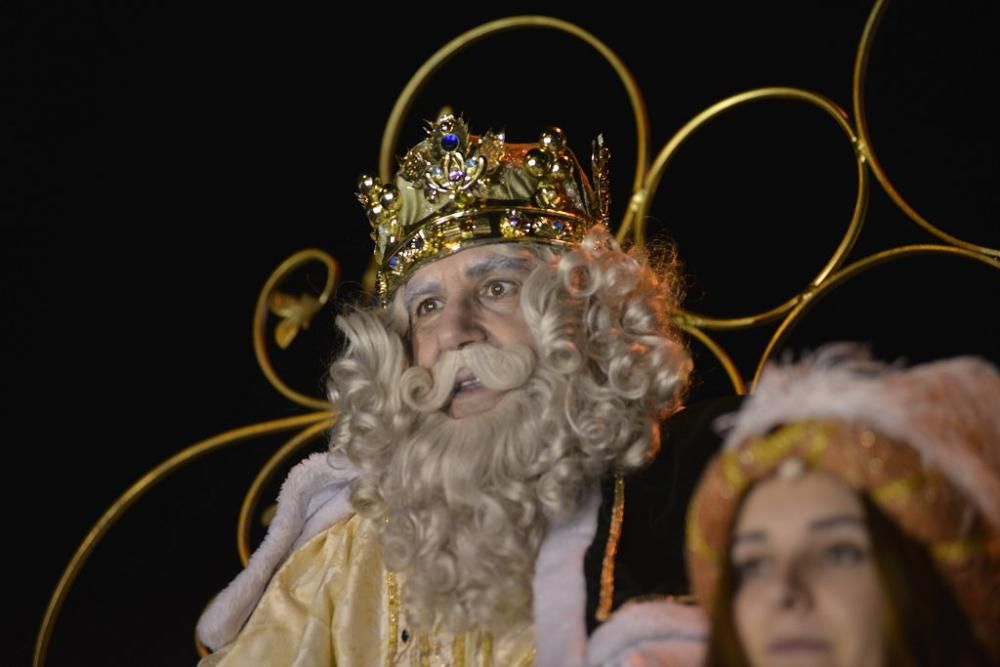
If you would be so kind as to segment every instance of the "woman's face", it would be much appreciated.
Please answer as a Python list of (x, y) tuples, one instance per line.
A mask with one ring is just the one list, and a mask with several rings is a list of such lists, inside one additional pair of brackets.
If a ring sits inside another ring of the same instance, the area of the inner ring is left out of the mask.
[(794, 477), (777, 475), (756, 485), (748, 495), (737, 518), (730, 555), (736, 577), (733, 609), (736, 630), (752, 667), (802, 666), (815, 667), (879, 667), (883, 661), (883, 600), (860, 499), (847, 485), (828, 473), (809, 471)]

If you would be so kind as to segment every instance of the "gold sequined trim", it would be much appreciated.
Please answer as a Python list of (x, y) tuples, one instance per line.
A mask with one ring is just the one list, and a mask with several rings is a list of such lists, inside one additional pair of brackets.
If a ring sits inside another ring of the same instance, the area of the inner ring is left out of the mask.
[(899, 500), (905, 500), (913, 493), (923, 487), (928, 481), (927, 476), (919, 472), (915, 472), (883, 484), (874, 489), (870, 493), (872, 498), (879, 504), (885, 504)]
[(422, 634), (420, 638), (420, 667), (430, 667), (430, 662), (431, 646), (427, 636)]
[(492, 634), (486, 631), (482, 636), (483, 667), (492, 667), (493, 663), (493, 647)]
[(395, 662), (395, 657), (398, 645), (399, 623), (399, 591), (394, 573), (386, 571), (386, 583), (388, 595), (389, 617), (389, 626), (388, 649), (386, 656), (386, 663), (387, 667), (391, 667)]
[(716, 550), (705, 540), (700, 531), (697, 516), (697, 502), (695, 499), (689, 506), (686, 519), (688, 549), (692, 552), (716, 564), (719, 562), (719, 556)]
[(518, 667), (531, 667), (535, 662), (536, 655), (536, 651), (533, 647), (528, 655), (519, 663)]
[(624, 480), (621, 474), (615, 476), (614, 498), (610, 528), (602, 565), (601, 581), (598, 607), (595, 616), (598, 621), (603, 622), (610, 616), (613, 604), (615, 565), (615, 559), (621, 534), (624, 511)]
[(932, 547), (932, 553), (937, 560), (950, 564), (956, 564), (985, 552), (985, 545), (982, 540), (976, 539), (962, 539), (958, 540), (948, 541), (936, 543)]
[(466, 635), (463, 633), (456, 636), (453, 641), (452, 650), (452, 659), (454, 667), (465, 667), (466, 647)]
[(745, 460), (753, 461), (748, 457), (753, 453), (749, 450), (746, 452), (728, 451), (722, 456), (721, 463), (721, 472), (731, 492), (735, 494), (741, 492), (746, 482), (746, 479), (743, 473), (740, 459), (741, 453)]

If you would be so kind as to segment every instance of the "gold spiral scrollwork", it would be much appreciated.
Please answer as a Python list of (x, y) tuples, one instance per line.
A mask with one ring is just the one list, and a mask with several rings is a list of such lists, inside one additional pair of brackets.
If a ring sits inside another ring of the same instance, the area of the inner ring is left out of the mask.
[(130, 507), (158, 483), (179, 469), (200, 458), (225, 446), (260, 437), (329, 420), (331, 411), (325, 410), (250, 425), (225, 432), (191, 445), (152, 469), (129, 487), (98, 520), (78, 547), (59, 580), (45, 612), (35, 646), (33, 665), (37, 667), (44, 665), (48, 648), (58, 615), (72, 585), (98, 543), (119, 520)]
[[(604, 57), (619, 77), (629, 99), (636, 128), (637, 153), (632, 195), (617, 231), (618, 240), (631, 239), (636, 245), (645, 245), (645, 219), (667, 167), (682, 143), (710, 120), (749, 103), (767, 99), (789, 100), (810, 104), (827, 113), (843, 131), (856, 153), (857, 188), (853, 213), (844, 234), (831, 256), (811, 281), (786, 301), (765, 311), (727, 319), (681, 310), (674, 315), (677, 325), (706, 348), (721, 363), (736, 393), (745, 393), (747, 385), (731, 355), (705, 331), (737, 330), (778, 323), (756, 364), (751, 387), (757, 382), (763, 367), (814, 304), (837, 287), (875, 267), (919, 255), (959, 256), (1000, 270), (1000, 249), (977, 245), (952, 236), (926, 220), (899, 194), (876, 155), (866, 115), (864, 88), (870, 52), (889, 1), (877, 0), (867, 19), (854, 61), (851, 96), (853, 119), (834, 102), (814, 92), (798, 88), (778, 87), (754, 89), (723, 99), (693, 117), (663, 147), (649, 167), (649, 119), (643, 98), (634, 78), (619, 57), (592, 34), (565, 20), (542, 16), (515, 16), (492, 21), (459, 35), (433, 54), (409, 80), (392, 110), (383, 134), (378, 167), (383, 181), (391, 178), (392, 161), (403, 121), (428, 79), (459, 52), (491, 35), (516, 30), (556, 29), (581, 39)], [(258, 364), (270, 384), (291, 402), (312, 412), (235, 429), (191, 445), (151, 470), (126, 490), (90, 530), (61, 576), (46, 610), (36, 643), (33, 665), (43, 666), (55, 621), (72, 584), (98, 542), (132, 504), (157, 483), (187, 463), (223, 446), (273, 433), (301, 429), (270, 458), (251, 485), (242, 505), (237, 530), (237, 545), (242, 562), (249, 560), (249, 522), (265, 484), (288, 458), (335, 421), (329, 402), (294, 391), (276, 374), (268, 354), (267, 327), (271, 313), (278, 318), (274, 333), (276, 346), (285, 350), (332, 296), (338, 277), (337, 261), (321, 250), (305, 250), (287, 259), (269, 277), (258, 298), (253, 317), (253, 345)], [(869, 168), (894, 204), (913, 222), (945, 244), (899, 245), (847, 263), (864, 221), (869, 192)], [(307, 264), (318, 261), (326, 267), (326, 281), (319, 295), (291, 295), (279, 289), (291, 274)]]
[(877, 266), (917, 255), (946, 255), (963, 257), (1000, 270), (1000, 262), (986, 255), (959, 247), (927, 244), (900, 246), (876, 253), (854, 262), (830, 276), (815, 288), (804, 294), (802, 299), (780, 324), (768, 343), (757, 365), (752, 383), (755, 386), (767, 361), (771, 358), (781, 343), (815, 303), (833, 289)]
[[(266, 333), (269, 313), (280, 318), (275, 328), (275, 342), (282, 350), (288, 347), (301, 329), (307, 328), (315, 315), (331, 298), (339, 276), (338, 262), (322, 250), (308, 249), (297, 253), (287, 259), (271, 274), (259, 294), (254, 313), (252, 330), (254, 349), (259, 366), (271, 385), (292, 402), (317, 411), (291, 417), (258, 423), (231, 430), (191, 445), (154, 468), (127, 489), (98, 520), (78, 547), (62, 575), (48, 604), (36, 642), (33, 663), (35, 667), (44, 665), (55, 622), (73, 583), (99, 541), (134, 503), (157, 484), (179, 469), (204, 455), (229, 445), (304, 426), (302, 431), (286, 443), (268, 462), (252, 485), (244, 501), (238, 525), (237, 547), (244, 565), (247, 561), (249, 528), (244, 514), (251, 511), (268, 475), (286, 458), (312, 437), (331, 426), (334, 412), (328, 402), (296, 392), (280, 379), (274, 370), (267, 352)], [(306, 264), (318, 261), (326, 267), (326, 277), (323, 288), (318, 295), (305, 294), (296, 296), (281, 292), (279, 288), (288, 277)]]
[[(580, 39), (595, 49), (611, 66), (623, 84), (630, 103), (636, 128), (636, 160), (632, 192), (639, 192), (647, 170), (649, 147), (649, 118), (641, 92), (633, 76), (619, 56), (593, 35), (580, 27), (567, 21), (545, 16), (512, 16), (492, 21), (465, 32), (449, 42), (430, 57), (417, 71), (405, 86), (391, 112), (384, 131), (380, 150), (379, 173), (384, 183), (391, 180), (394, 154), (404, 120), (417, 96), (431, 76), (456, 55), (472, 45), (492, 35), (515, 30), (534, 29), (551, 29), (564, 32)], [(619, 228), (620, 238), (624, 238), (633, 224), (637, 202), (632, 200)]]
[(237, 547), (241, 561), (245, 567), (250, 559), (250, 533), (251, 521), (254, 511), (257, 506), (265, 484), (286, 460), (310, 440), (332, 426), (334, 422), (334, 417), (330, 416), (310, 425), (285, 443), (264, 465), (254, 480), (245, 497), (240, 510), (237, 529)]
[[(829, 99), (809, 91), (793, 88), (772, 87), (752, 90), (729, 97), (707, 108), (682, 127), (665, 145), (656, 157), (644, 184), (634, 238), (638, 246), (645, 243), (645, 219), (661, 180), (667, 166), (680, 147), (696, 131), (721, 114), (755, 101), (771, 99), (794, 100), (815, 105), (832, 117), (854, 147), (858, 144), (845, 112)], [(845, 233), (831, 257), (807, 287), (778, 306), (761, 313), (732, 318), (717, 318), (682, 310), (676, 314), (686, 327), (724, 330), (750, 327), (774, 321), (793, 308), (802, 300), (804, 294), (818, 285), (844, 262), (855, 242), (863, 224), (868, 194), (868, 181), (863, 156), (855, 150), (857, 169), (857, 191), (853, 212)]]
[[(253, 316), (253, 347), (259, 367), (271, 385), (292, 402), (310, 409), (329, 410), (329, 403), (325, 400), (307, 396), (290, 388), (275, 372), (270, 360), (266, 338), (268, 315), (273, 314), (281, 318), (275, 328), (275, 342), (282, 349), (287, 348), (301, 329), (308, 328), (313, 317), (331, 298), (339, 276), (339, 269), (336, 260), (322, 250), (308, 249), (299, 252), (282, 262), (267, 280), (259, 295)], [(281, 284), (294, 272), (306, 264), (318, 261), (326, 267), (326, 281), (318, 297), (307, 293), (297, 296), (278, 291)]]
[(867, 119), (865, 99), (865, 85), (870, 54), (875, 35), (888, 6), (888, 0), (878, 0), (875, 5), (866, 22), (854, 64), (852, 88), (852, 102), (861, 148), (876, 178), (892, 201), (913, 222), (942, 241), (954, 246), (1000, 259), (1000, 249), (975, 244), (958, 238), (940, 229), (928, 221), (909, 204), (898, 191), (887, 174), (876, 154)]

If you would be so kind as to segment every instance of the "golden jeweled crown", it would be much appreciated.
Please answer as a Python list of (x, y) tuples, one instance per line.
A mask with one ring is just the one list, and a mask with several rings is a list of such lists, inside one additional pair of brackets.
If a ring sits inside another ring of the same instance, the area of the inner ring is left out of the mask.
[(608, 224), (608, 150), (599, 137), (594, 143), (593, 189), (559, 128), (546, 128), (537, 144), (506, 144), (504, 134), (471, 135), (464, 120), (449, 113), (427, 126), (427, 138), (412, 148), (401, 161), (394, 183), (382, 183), (378, 177), (366, 174), (360, 177), (358, 197), (367, 212), (375, 245), (374, 255), (378, 268), (376, 292), (382, 304), (421, 265), (476, 245), (499, 242), (528, 241), (559, 245), (578, 244), (594, 223)]

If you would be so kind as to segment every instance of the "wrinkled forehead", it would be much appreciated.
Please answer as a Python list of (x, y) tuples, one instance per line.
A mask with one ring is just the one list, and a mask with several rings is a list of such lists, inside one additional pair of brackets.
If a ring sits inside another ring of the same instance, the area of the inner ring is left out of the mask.
[(482, 275), (496, 269), (523, 270), (530, 270), (537, 264), (538, 254), (534, 252), (525, 244), (495, 243), (468, 248), (429, 263), (419, 268), (403, 285), (403, 291), (411, 292), (423, 284), (450, 275), (474, 277)]
[(543, 251), (530, 244), (495, 243), (468, 248), (426, 264), (413, 273), (396, 292), (402, 293), (405, 300), (410, 301), (414, 293), (425, 291), (429, 285), (443, 283), (457, 279), (474, 279), (486, 276), (499, 271), (519, 273), (529, 272), (537, 266)]
[(400, 323), (406, 318), (407, 306), (414, 300), (430, 292), (439, 290), (448, 285), (457, 278), (473, 280), (500, 272), (520, 274), (528, 274), (553, 252), (550, 248), (530, 243), (493, 243), (468, 248), (428, 263), (416, 270), (394, 293), (388, 306)]

